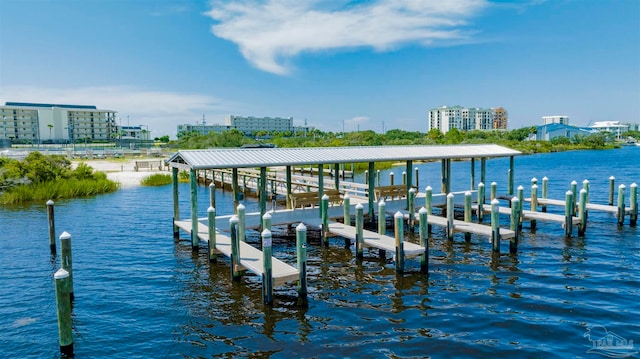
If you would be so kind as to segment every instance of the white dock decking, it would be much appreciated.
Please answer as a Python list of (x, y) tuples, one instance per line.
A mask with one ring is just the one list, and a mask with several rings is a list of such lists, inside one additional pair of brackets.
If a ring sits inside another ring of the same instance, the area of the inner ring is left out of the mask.
[[(564, 225), (565, 221), (565, 216), (560, 214), (554, 214), (543, 212), (535, 212), (527, 210), (523, 210), (522, 216), (523, 220), (536, 220), (552, 222), (560, 223)], [(511, 209), (507, 207), (499, 207), (499, 213), (505, 215), (511, 215)], [(572, 217), (572, 224), (577, 225), (581, 223), (580, 217)], [(485, 208), (483, 213), (491, 213), (490, 209)]]
[[(239, 244), (240, 262), (241, 268), (235, 268), (238, 270), (247, 270), (250, 272), (262, 277), (264, 270), (263, 254), (262, 251), (240, 240)], [(298, 281), (299, 277), (299, 273), (298, 269), (274, 257), (272, 259), (272, 275), (274, 286), (282, 285), (288, 282)], [(231, 256), (231, 238), (226, 234), (216, 230), (216, 251), (230, 258)], [(208, 243), (208, 228), (205, 224), (198, 222), (198, 238), (203, 242)], [(184, 220), (182, 221), (175, 221), (176, 226), (188, 233), (191, 232), (191, 220)]]
[[(395, 255), (395, 238), (385, 235), (378, 234), (378, 233), (363, 229), (363, 242), (365, 247), (377, 248), (391, 253)], [(329, 221), (328, 224), (329, 226), (328, 231), (333, 234), (356, 241), (356, 227), (337, 222)], [(406, 258), (410, 258), (419, 256), (425, 253), (425, 248), (412, 242), (403, 241), (404, 254)], [(309, 225), (320, 225), (321, 221), (319, 220), (315, 221), (305, 222)]]
[[(618, 206), (601, 205), (603, 204), (586, 203), (586, 210), (592, 210), (605, 212), (617, 214), (618, 210)], [(538, 205), (548, 205), (564, 207), (567, 201), (563, 200), (549, 199), (545, 199), (537, 198)], [(631, 214), (631, 207), (625, 207), (625, 215)], [(531, 202), (531, 198), (525, 198), (525, 202)], [(580, 202), (575, 202), (577, 206)]]

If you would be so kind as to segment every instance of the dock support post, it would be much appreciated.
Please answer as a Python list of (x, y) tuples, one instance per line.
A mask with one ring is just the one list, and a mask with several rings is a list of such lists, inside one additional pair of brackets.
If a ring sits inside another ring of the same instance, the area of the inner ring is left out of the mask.
[[(471, 203), (472, 199), (472, 195), (470, 191), (466, 191), (465, 193), (464, 204), (464, 221), (467, 222), (471, 222), (472, 214)], [(469, 242), (471, 238), (471, 233), (467, 232), (465, 232), (465, 241)]]
[(318, 195), (321, 201), (323, 197), (324, 193), (324, 165), (322, 164), (318, 164)]
[(210, 206), (215, 208), (216, 207), (215, 192), (215, 184), (213, 180), (209, 185), (209, 198)]
[(263, 230), (266, 229), (270, 230), (271, 232), (272, 224), (272, 218), (270, 213), (265, 213), (265, 214), (262, 218), (262, 226)]
[(292, 192), (292, 169), (290, 165), (286, 166), (286, 201), (285, 199), (287, 209), (291, 209), (291, 204), (289, 200), (290, 196)]
[(328, 195), (323, 195), (321, 198), (320, 208), (322, 225), (322, 241), (324, 246), (329, 246), (328, 231), (328, 205), (329, 199)]
[(454, 195), (453, 193), (449, 193), (446, 198), (447, 208), (446, 206), (447, 224), (446, 228), (447, 236), (447, 237), (450, 241), (453, 240), (454, 234)]
[(518, 244), (519, 237), (520, 219), (520, 204), (521, 204), (520, 200), (517, 196), (512, 198), (511, 203), (511, 216), (510, 229), (515, 232), (515, 236), (511, 238), (510, 243), (510, 253), (516, 253)]
[(208, 217), (208, 254), (210, 262), (217, 262), (216, 245), (216, 227), (215, 220), (216, 212), (214, 207), (210, 206), (207, 211)]
[[(375, 195), (374, 191), (375, 185), (373, 176), (375, 172), (374, 162), (368, 162), (368, 169), (369, 173), (368, 174), (369, 178), (368, 189), (368, 210), (369, 220), (374, 224), (374, 201)], [(378, 171), (378, 185), (380, 181), (380, 171)]]
[(267, 185), (266, 176), (267, 178), (266, 171), (266, 167), (260, 167), (260, 177), (258, 189), (259, 198), (260, 216), (261, 218), (266, 212), (266, 189)]
[(351, 225), (350, 204), (350, 196), (346, 193), (343, 198), (343, 223), (349, 226)]
[(179, 221), (179, 209), (178, 178), (178, 168), (172, 166), (172, 183), (173, 205), (173, 236), (176, 241), (179, 237), (179, 228), (175, 225), (175, 221)]
[(609, 197), (608, 204), (611, 206), (613, 206), (614, 200), (614, 193), (615, 189), (614, 185), (615, 181), (615, 177), (614, 176), (610, 176), (609, 179)]
[(239, 220), (237, 215), (233, 215), (229, 221), (230, 226), (231, 248), (231, 273), (232, 281), (239, 282), (241, 277), (241, 274), (239, 270), (240, 262), (239, 240), (238, 237), (238, 224)]
[(441, 188), (441, 193), (449, 193), (450, 191), (451, 179), (450, 180), (451, 172), (451, 160), (449, 159), (442, 159), (441, 179), (442, 183)]
[(637, 188), (637, 184), (633, 182), (630, 186), (630, 226), (636, 226), (637, 222), (638, 214), (638, 205)]
[(363, 227), (364, 217), (363, 208), (362, 204), (358, 203), (355, 207), (356, 211), (355, 226), (356, 224), (356, 256), (359, 260), (363, 258), (364, 243), (363, 234)]
[(486, 158), (481, 158), (480, 163), (481, 161), (481, 175), (480, 182), (485, 183), (486, 183), (486, 176), (485, 178), (486, 172)]
[(232, 168), (232, 182), (231, 184), (233, 196), (233, 204), (234, 208), (237, 208), (239, 204), (239, 198), (238, 200), (239, 195), (238, 176), (238, 169), (236, 168)]
[(419, 169), (420, 168), (416, 167), (414, 169), (415, 182), (415, 186), (419, 188)]
[(391, 172), (389, 174), (389, 181), (390, 185), (394, 185), (394, 174), (395, 173)]
[(517, 196), (519, 201), (518, 204), (518, 229), (522, 228), (523, 217), (524, 203), (524, 187), (520, 185), (520, 186), (517, 187)]
[(71, 302), (69, 289), (70, 279), (70, 274), (65, 269), (61, 268), (54, 275), (57, 313), (59, 337), (59, 344), (60, 352), (66, 357), (73, 357), (73, 339), (72, 332), (71, 309)]
[(509, 159), (508, 181), (508, 195), (513, 195), (514, 193), (514, 156), (510, 156)]
[(378, 204), (378, 233), (382, 235), (385, 235), (386, 231), (386, 203), (382, 197)]
[(244, 205), (240, 203), (237, 207), (237, 211), (236, 211), (238, 219), (238, 237), (239, 241), (244, 242), (246, 242), (246, 209)]
[(579, 206), (578, 215), (580, 222), (578, 225), (578, 236), (584, 236), (586, 228), (587, 222), (586, 210), (587, 202), (587, 194), (589, 193), (584, 188), (580, 190), (579, 195), (580, 199), (579, 200)]
[(73, 270), (72, 251), (71, 236), (68, 232), (64, 231), (59, 237), (61, 249), (61, 264), (63, 269), (68, 272), (69, 276), (68, 281), (68, 287), (69, 297), (72, 302), (74, 299)]
[(420, 265), (422, 273), (428, 273), (429, 252), (428, 233), (427, 226), (428, 228), (428, 214), (426, 208), (422, 207), (419, 212), (419, 230), (420, 246), (424, 247), (424, 252), (420, 258)]
[(409, 229), (410, 233), (414, 233), (415, 231), (415, 216), (416, 212), (415, 207), (415, 200), (416, 192), (414, 188), (410, 188), (408, 194), (408, 208), (409, 216), (408, 223), (410, 228)]
[(499, 215), (499, 200), (493, 199), (491, 202), (491, 219), (492, 237), (491, 235), (492, 242), (493, 252), (500, 253), (500, 238)]
[(407, 173), (408, 172), (404, 171), (402, 173), (402, 184), (407, 185)]
[(56, 254), (56, 245), (55, 230), (54, 207), (54, 203), (51, 199), (46, 202), (47, 210), (47, 214), (49, 234), (49, 238), (50, 250), (52, 254)]
[(618, 188), (618, 201), (617, 222), (618, 226), (622, 226), (624, 222), (625, 212), (625, 194), (626, 186), (622, 183)]
[(270, 230), (265, 228), (261, 233), (262, 243), (263, 265), (262, 283), (263, 301), (264, 304), (273, 305), (273, 287), (272, 264), (272, 234)]
[(565, 205), (565, 237), (571, 237), (572, 233), (573, 219), (573, 211), (571, 207), (573, 203), (573, 192), (569, 190), (569, 191), (566, 192)]
[[(548, 191), (548, 179), (545, 175), (542, 180), (542, 191), (541, 196), (542, 194), (542, 199), (547, 199)], [(547, 212), (547, 207), (544, 203), (541, 207), (542, 212)]]
[[(531, 204), (530, 202), (531, 208), (529, 209), (533, 212), (537, 212), (538, 203), (537, 196), (538, 188), (537, 184), (533, 183), (531, 187)], [(531, 219), (530, 224), (531, 222), (531, 228), (533, 231), (536, 227), (537, 222), (535, 219)]]
[(298, 306), (303, 307), (308, 307), (307, 290), (307, 282), (306, 273), (307, 259), (306, 251), (307, 227), (301, 222), (296, 228), (296, 238), (297, 260), (297, 268), (299, 272), (298, 287)]
[[(433, 214), (432, 209), (432, 188), (428, 185), (425, 190), (426, 191), (425, 196), (425, 208), (427, 211), (428, 215), (432, 215)], [(427, 228), (428, 233), (432, 233), (432, 226), (429, 224)]]
[(368, 172), (370, 171), (366, 170), (365, 169), (364, 176), (365, 184), (368, 184), (369, 180)]
[(376, 173), (376, 184), (379, 186), (381, 186), (381, 179), (380, 170), (377, 170)]
[(495, 199), (497, 199), (497, 184), (495, 181), (491, 183), (490, 188), (490, 200), (492, 201)]
[(470, 184), (470, 189), (473, 190), (475, 189), (475, 158), (471, 158), (470, 160), (470, 164), (471, 170), (470, 168), (471, 173)]
[(190, 189), (191, 211), (191, 233), (192, 251), (197, 251), (199, 247), (198, 226), (197, 203), (197, 176), (196, 171), (192, 169), (190, 172)]
[(483, 182), (478, 183), (477, 202), (477, 215), (478, 223), (482, 223), (483, 219), (484, 211), (483, 207), (485, 200), (485, 186)]
[[(408, 209), (410, 207), (410, 203), (409, 192), (413, 187), (413, 178), (412, 173), (413, 161), (407, 159), (406, 164), (406, 170), (403, 174), (404, 182), (406, 186), (407, 198), (406, 203)], [(414, 191), (414, 196), (415, 194), (415, 189)], [(413, 234), (413, 230), (412, 228), (412, 232)]]
[(395, 248), (396, 272), (400, 273), (404, 272), (404, 233), (403, 222), (404, 216), (399, 210), (394, 216), (395, 234)]
[(340, 174), (339, 176), (340, 170), (340, 165), (341, 164), (337, 163), (335, 164), (334, 165), (334, 181), (335, 189), (338, 190), (340, 189)]
[(571, 190), (573, 194), (572, 202), (572, 206), (573, 216), (575, 216), (577, 211), (577, 202), (579, 198), (578, 197), (579, 194), (577, 190), (577, 183), (574, 179), (571, 183)]

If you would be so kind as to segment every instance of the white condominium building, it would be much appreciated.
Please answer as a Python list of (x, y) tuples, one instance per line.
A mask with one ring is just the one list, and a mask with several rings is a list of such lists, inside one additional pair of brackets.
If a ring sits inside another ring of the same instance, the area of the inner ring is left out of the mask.
[(437, 129), (443, 133), (443, 134), (454, 128), (462, 131), (479, 130), (507, 129), (507, 111), (500, 107), (496, 108), (464, 108), (460, 106), (442, 106), (437, 108), (429, 110), (428, 130)]
[(84, 140), (93, 141), (106, 141), (113, 140), (117, 134), (117, 130), (115, 118), (116, 111), (98, 109), (94, 106), (6, 102), (4, 106), (0, 106), (0, 139), (9, 140), (14, 143), (26, 143), (30, 144), (49, 143), (71, 143)]

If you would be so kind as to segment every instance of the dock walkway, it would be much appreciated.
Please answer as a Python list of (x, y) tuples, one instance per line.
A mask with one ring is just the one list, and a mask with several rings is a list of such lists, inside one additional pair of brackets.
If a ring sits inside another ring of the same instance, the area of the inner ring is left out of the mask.
[[(618, 210), (618, 206), (601, 205), (603, 204), (586, 203), (586, 209), (589, 210), (599, 211), (617, 214)], [(537, 198), (538, 205), (547, 205), (564, 207), (567, 201), (563, 200)], [(625, 215), (631, 214), (631, 207), (625, 207)], [(531, 202), (531, 198), (525, 198), (525, 202)], [(578, 206), (580, 202), (576, 202), (576, 206)]]
[[(262, 251), (244, 242), (240, 241), (240, 268), (236, 268), (237, 271), (247, 270), (252, 273), (260, 277), (264, 274), (264, 268), (263, 255)], [(293, 282), (299, 280), (299, 273), (298, 269), (274, 257), (272, 260), (272, 275), (274, 286), (282, 285), (288, 282)], [(231, 258), (231, 238), (223, 232), (216, 231), (216, 251), (230, 258)], [(209, 240), (208, 233), (208, 227), (204, 224), (198, 221), (198, 238), (202, 241), (208, 244)], [(175, 221), (175, 225), (187, 233), (191, 233), (191, 220)]]

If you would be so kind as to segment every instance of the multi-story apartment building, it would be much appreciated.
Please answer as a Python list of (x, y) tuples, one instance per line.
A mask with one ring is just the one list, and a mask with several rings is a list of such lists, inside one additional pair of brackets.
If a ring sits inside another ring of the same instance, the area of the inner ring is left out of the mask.
[(198, 124), (183, 124), (177, 126), (178, 137), (185, 133), (189, 133), (194, 132), (202, 135), (206, 135), (210, 133), (220, 133), (229, 130), (235, 129), (249, 136), (261, 131), (271, 132), (275, 131), (282, 132), (289, 132), (293, 133), (302, 132), (306, 133), (310, 129), (309, 127), (293, 126), (293, 118), (267, 117), (255, 117), (251, 116), (247, 117), (231, 115), (226, 117), (224, 125), (215, 124), (211, 125), (207, 125), (205, 120)]
[(437, 129), (444, 133), (454, 128), (464, 131), (478, 130), (507, 129), (507, 112), (502, 107), (494, 108), (464, 108), (460, 106), (442, 106), (437, 108), (429, 110), (428, 130)]
[(544, 125), (556, 123), (559, 124), (569, 125), (569, 116), (559, 115), (555, 115), (553, 116), (542, 116), (543, 124)]
[(46, 143), (70, 143), (82, 141), (107, 141), (112, 140), (116, 137), (118, 132), (115, 119), (115, 111), (98, 109), (94, 106), (6, 102), (4, 106), (0, 106), (0, 139), (7, 139), (14, 143), (29, 143), (33, 144)]

